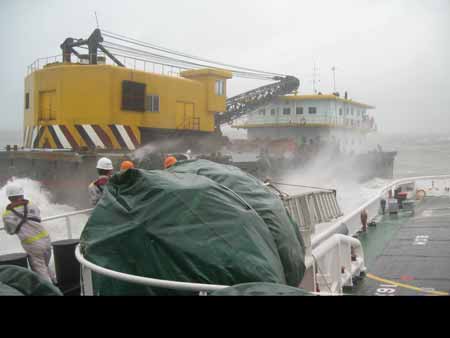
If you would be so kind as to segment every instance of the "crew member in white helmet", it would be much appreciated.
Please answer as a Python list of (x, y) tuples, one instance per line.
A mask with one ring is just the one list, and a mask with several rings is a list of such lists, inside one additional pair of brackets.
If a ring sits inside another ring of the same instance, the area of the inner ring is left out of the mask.
[(96, 166), (99, 176), (96, 180), (91, 183), (88, 188), (91, 201), (91, 203), (95, 206), (101, 198), (103, 194), (104, 188), (108, 182), (113, 173), (113, 166), (111, 160), (105, 157), (99, 159)]
[(42, 277), (50, 282), (56, 282), (55, 276), (48, 266), (51, 258), (51, 240), (49, 235), (41, 223), (40, 212), (39, 208), (24, 198), (24, 191), (22, 187), (14, 183), (10, 183), (6, 188), (6, 194), (11, 203), (6, 207), (6, 211), (2, 214), (6, 232), (11, 235), (16, 235), (18, 236), (25, 251), (28, 255), (28, 259), (32, 270)]

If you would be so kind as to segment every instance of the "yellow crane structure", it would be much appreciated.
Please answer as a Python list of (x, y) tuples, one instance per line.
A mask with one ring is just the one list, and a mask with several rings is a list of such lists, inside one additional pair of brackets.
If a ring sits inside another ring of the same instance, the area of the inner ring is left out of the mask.
[[(276, 84), (262, 87), (258, 89), (227, 100), (227, 80), (232, 78), (233, 74), (255, 74), (245, 70), (236, 71), (190, 63), (176, 76), (159, 74), (125, 67), (116, 54), (112, 54), (109, 50), (133, 52), (141, 56), (143, 52), (112, 43), (102, 44), (104, 40), (100, 30), (96, 29), (87, 40), (67, 38), (61, 46), (63, 54), (62, 62), (49, 63), (41, 69), (32, 69), (25, 79), (24, 140), (24, 147), (28, 149), (36, 148), (81, 150), (85, 149), (133, 151), (142, 145), (152, 141), (170, 138), (172, 136), (188, 138), (200, 143), (201, 137), (214, 134), (220, 124), (228, 122), (240, 116), (247, 110), (270, 99), (275, 95), (289, 92), (298, 87), (298, 80), (292, 77), (276, 77), (270, 73), (259, 75), (267, 78), (280, 80)], [(115, 65), (105, 64), (105, 57), (98, 55), (98, 49), (114, 61)], [(88, 55), (81, 55), (75, 50), (77, 46), (88, 50)], [(80, 62), (72, 62), (71, 57), (75, 53)], [(173, 63), (181, 60), (169, 59)]]
[(230, 72), (211, 69), (193, 70), (182, 72), (180, 78), (107, 65), (90, 65), (62, 63), (49, 65), (40, 70), (32, 73), (25, 79), (25, 148), (73, 149), (94, 148), (117, 150), (125, 149), (134, 150), (144, 141), (143, 137), (153, 131), (159, 133), (177, 131), (181, 132), (202, 133), (214, 131), (214, 113), (226, 110), (225, 81), (232, 76)]

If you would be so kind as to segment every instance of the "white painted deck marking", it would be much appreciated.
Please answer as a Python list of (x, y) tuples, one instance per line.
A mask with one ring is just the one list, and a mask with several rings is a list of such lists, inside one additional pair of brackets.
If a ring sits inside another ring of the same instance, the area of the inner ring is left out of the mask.
[(420, 245), (425, 246), (427, 243), (429, 239), (429, 236), (427, 235), (417, 235), (414, 240), (413, 245)]

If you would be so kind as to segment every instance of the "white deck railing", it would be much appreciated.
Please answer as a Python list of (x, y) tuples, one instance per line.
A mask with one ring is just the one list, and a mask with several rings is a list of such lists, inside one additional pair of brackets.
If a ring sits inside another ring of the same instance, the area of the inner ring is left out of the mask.
[[(91, 209), (85, 209), (67, 213), (62, 214), (43, 218), (42, 217), (41, 222), (45, 222), (63, 219), (65, 220), (65, 224), (67, 233), (67, 238), (72, 240), (73, 236), (71, 218), (71, 217), (86, 214), (92, 212), (93, 208), (89, 208)], [(0, 227), (0, 231), (5, 231), (5, 227)]]
[[(380, 207), (380, 200), (387, 197), (389, 190), (394, 196), (393, 192), (397, 187), (411, 183), (414, 183), (415, 188), (412, 192), (415, 194), (418, 184), (422, 181), (429, 187), (421, 186), (427, 191), (431, 190), (436, 192), (435, 181), (446, 180), (450, 180), (450, 175), (437, 175), (435, 176), (426, 176), (406, 178), (396, 180), (388, 184), (379, 190), (376, 195), (358, 208), (352, 212), (338, 219), (329, 226), (323, 231), (312, 236), (311, 242), (313, 259), (307, 259), (307, 269), (311, 272), (305, 274), (306, 278), (310, 278), (310, 280), (303, 281), (302, 284), (310, 285), (313, 283), (320, 285), (320, 290), (328, 290), (334, 293), (342, 292), (344, 286), (352, 286), (353, 282), (352, 278), (357, 276), (366, 270), (364, 262), (364, 255), (360, 241), (352, 237), (362, 227), (360, 215), (363, 210), (367, 210), (369, 222), (374, 219), (379, 215)], [(348, 229), (348, 235), (338, 234), (343, 229)], [(351, 261), (352, 249), (355, 260)], [(449, 188), (449, 181), (444, 187)], [(446, 190), (440, 190), (440, 194), (442, 194)], [(446, 194), (450, 195), (447, 190)]]
[(82, 267), (82, 282), (83, 280), (82, 291), (83, 295), (96, 295), (92, 286), (92, 276), (91, 271), (115, 279), (135, 284), (139, 284), (154, 287), (183, 291), (187, 291), (198, 292), (200, 295), (219, 290), (220, 290), (229, 286), (223, 285), (219, 285), (195, 283), (180, 282), (143, 277), (128, 274), (119, 272), (104, 268), (86, 260), (80, 251), (79, 246), (77, 246), (75, 253), (77, 259), (80, 263)]
[(355, 118), (353, 119), (349, 118), (337, 117), (332, 113), (323, 113), (315, 115), (296, 115), (294, 111), (294, 114), (287, 115), (265, 116), (251, 116), (239, 121), (237, 121), (232, 125), (237, 128), (241, 128), (248, 125), (271, 126), (275, 125), (286, 126), (292, 125), (297, 127), (300, 126), (322, 126), (335, 127), (370, 130), (376, 130), (376, 124), (370, 120), (366, 120)]
[(375, 195), (375, 196), (350, 213), (338, 219), (323, 231), (315, 234), (312, 238), (312, 248), (316, 247), (322, 243), (325, 240), (333, 235), (344, 226), (349, 230), (349, 235), (352, 235), (361, 229), (361, 224), (360, 215), (363, 210), (367, 210), (368, 214), (368, 221), (373, 220), (378, 215), (380, 207), (380, 202), (382, 198), (386, 198), (389, 190), (393, 190), (400, 185), (412, 182), (424, 181), (449, 180), (450, 178), (450, 174), (448, 175), (424, 176), (398, 179), (388, 184), (379, 190)]

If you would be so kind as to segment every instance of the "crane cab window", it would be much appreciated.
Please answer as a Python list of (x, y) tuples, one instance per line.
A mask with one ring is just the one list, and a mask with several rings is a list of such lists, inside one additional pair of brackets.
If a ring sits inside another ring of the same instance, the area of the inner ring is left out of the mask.
[(225, 94), (225, 81), (223, 80), (216, 80), (215, 88), (216, 94), (216, 95), (220, 96), (224, 96)]
[(146, 84), (129, 81), (122, 81), (122, 105), (121, 109), (128, 111), (145, 112), (145, 108), (146, 94), (145, 96), (146, 88)]
[(159, 96), (155, 95), (147, 95), (146, 100), (146, 112), (159, 112)]

